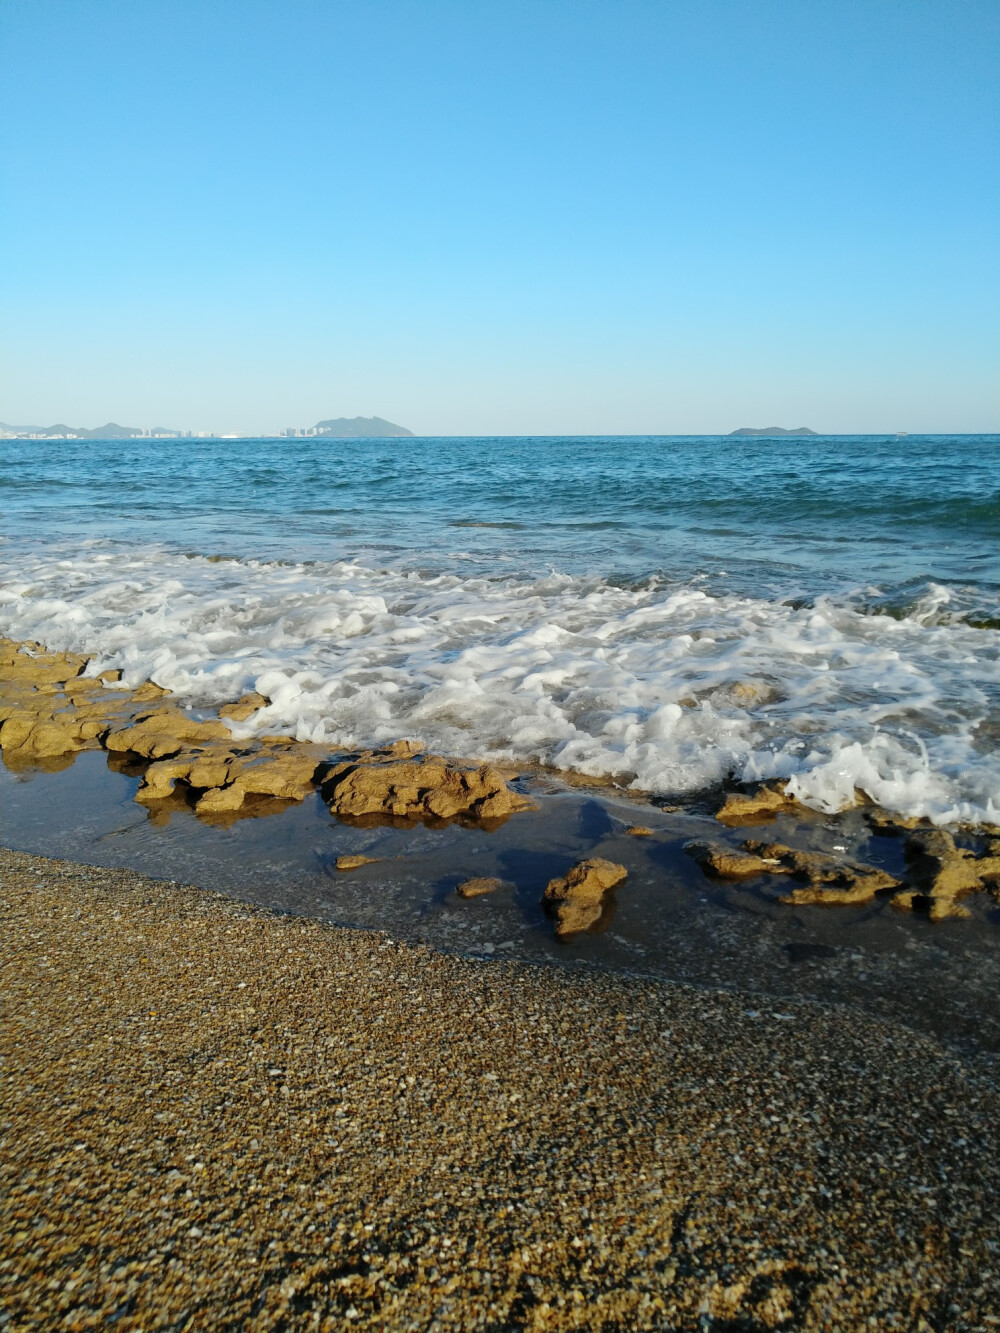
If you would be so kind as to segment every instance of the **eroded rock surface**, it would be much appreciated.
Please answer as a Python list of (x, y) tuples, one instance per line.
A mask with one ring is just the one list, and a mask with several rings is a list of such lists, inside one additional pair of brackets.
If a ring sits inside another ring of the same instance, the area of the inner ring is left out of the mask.
[(547, 911), (555, 917), (557, 935), (566, 935), (582, 931), (598, 922), (603, 912), (607, 893), (627, 877), (625, 866), (600, 858), (591, 858), (575, 864), (565, 876), (550, 880), (542, 898)]
[(272, 734), (237, 742), (228, 723), (243, 723), (270, 701), (254, 692), (220, 708), (218, 718), (199, 719), (161, 699), (169, 692), (148, 681), (132, 691), (105, 688), (121, 680), (118, 670), (84, 677), (89, 659), (77, 654), (48, 653), (39, 645), (0, 640), (0, 747), (7, 765), (64, 764), (78, 750), (104, 748), (111, 759), (150, 761), (141, 772), (136, 800), (153, 808), (170, 800), (193, 806), (199, 815), (217, 817), (242, 811), (249, 796), (300, 801), (315, 789), (317, 776), (324, 778), (324, 793), (333, 814), (347, 818), (382, 816), (435, 820), (461, 819), (491, 827), (532, 803), (509, 788), (503, 772), (491, 765), (463, 765), (420, 753), (420, 747), (409, 739), (332, 764), (330, 750)]
[(259, 693), (251, 692), (242, 696), (237, 702), (225, 705), (219, 709), (219, 717), (237, 722), (244, 721), (260, 709), (267, 706), (270, 701)]
[(878, 894), (900, 887), (900, 881), (886, 871), (867, 865), (816, 852), (802, 852), (777, 843), (762, 843), (751, 840), (743, 845), (748, 853), (766, 860), (777, 860), (784, 872), (807, 881), (806, 885), (783, 896), (781, 901), (794, 904), (841, 905), (869, 902)]
[(168, 758), (178, 754), (186, 744), (219, 741), (232, 741), (231, 733), (223, 722), (214, 720), (200, 721), (175, 708), (165, 707), (141, 714), (130, 726), (108, 732), (104, 739), (105, 748), (111, 751), (123, 752), (128, 751), (150, 759)]
[(783, 844), (747, 840), (740, 851), (718, 844), (696, 842), (688, 844), (686, 850), (707, 873), (719, 878), (737, 880), (764, 874), (789, 875), (807, 882), (783, 896), (781, 901), (794, 904), (833, 905), (868, 902), (879, 893), (901, 887), (896, 878), (877, 868), (851, 862), (821, 853), (798, 851)]
[(723, 844), (696, 841), (686, 844), (685, 850), (707, 874), (720, 879), (742, 879), (768, 873), (789, 873), (777, 858), (766, 858), (735, 850)]
[(932, 921), (969, 916), (969, 910), (958, 900), (970, 893), (990, 889), (1000, 897), (1000, 840), (990, 839), (982, 855), (956, 845), (953, 837), (942, 829), (913, 831), (906, 840), (905, 853), (909, 870), (910, 887), (893, 897), (893, 905), (904, 911), (926, 906)]
[(724, 803), (715, 816), (718, 821), (729, 826), (737, 826), (741, 824), (762, 822), (780, 813), (791, 813), (803, 809), (798, 801), (786, 793), (787, 785), (784, 780), (760, 785), (753, 793), (729, 793)]
[(470, 819), (483, 824), (494, 824), (532, 805), (527, 798), (510, 789), (502, 773), (489, 764), (468, 768), (432, 755), (401, 759), (392, 754), (374, 754), (332, 766), (325, 774), (322, 791), (332, 813), (341, 817), (360, 818), (372, 816), (424, 820)]
[(0, 702), (0, 747), (8, 764), (28, 763), (97, 748), (111, 726), (130, 720), (141, 702), (134, 693), (105, 688), (120, 679), (120, 672), (107, 671), (93, 677), (82, 676), (89, 659), (73, 653), (49, 653), (35, 643), (19, 644), (3, 638), (0, 642), (0, 673), (3, 681)]

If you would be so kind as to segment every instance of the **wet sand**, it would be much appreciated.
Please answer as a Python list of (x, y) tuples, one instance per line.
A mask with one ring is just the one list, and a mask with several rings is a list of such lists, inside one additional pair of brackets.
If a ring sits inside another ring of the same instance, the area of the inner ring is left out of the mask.
[(934, 1038), (860, 1011), (612, 974), (473, 959), (249, 906), (215, 893), (156, 882), (127, 869), (97, 869), (4, 851), (6, 1111), (2, 1171), (7, 1248), (0, 1274), (8, 1329), (498, 1329), (989, 1329), (1000, 1326), (1000, 1097), (987, 1069)]

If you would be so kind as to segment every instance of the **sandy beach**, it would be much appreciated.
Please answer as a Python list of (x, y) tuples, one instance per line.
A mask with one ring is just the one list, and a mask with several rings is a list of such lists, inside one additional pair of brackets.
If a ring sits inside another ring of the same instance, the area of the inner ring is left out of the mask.
[(2, 1172), (7, 1252), (2, 1266), (5, 1328), (18, 1329), (527, 1329), (989, 1329), (1000, 1325), (999, 1098), (995, 1086), (939, 1042), (859, 1013), (792, 1002), (762, 1007), (759, 997), (513, 963), (471, 960), (251, 908), (206, 891), (5, 851), (4, 1037), (7, 1101)]

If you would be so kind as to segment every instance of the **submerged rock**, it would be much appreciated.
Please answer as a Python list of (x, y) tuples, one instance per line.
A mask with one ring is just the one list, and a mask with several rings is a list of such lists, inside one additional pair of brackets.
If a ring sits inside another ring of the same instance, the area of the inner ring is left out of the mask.
[(893, 897), (893, 905), (903, 911), (925, 906), (932, 921), (968, 917), (971, 913), (958, 900), (970, 893), (990, 888), (996, 893), (1000, 888), (1000, 840), (989, 840), (982, 855), (956, 845), (952, 836), (940, 829), (914, 831), (906, 840), (905, 853), (910, 873), (911, 887)]
[(502, 880), (494, 877), (473, 877), (457, 885), (456, 892), (460, 897), (468, 899), (488, 895), (502, 887)]
[(459, 766), (437, 756), (428, 755), (412, 759), (399, 759), (391, 754), (372, 755), (333, 766), (326, 772), (322, 790), (331, 812), (342, 817), (388, 816), (409, 819), (443, 819), (464, 818), (487, 824), (505, 820), (510, 814), (532, 807), (528, 799), (509, 788), (502, 772), (488, 764), (475, 768)]
[(646, 826), (638, 825), (630, 825), (626, 827), (625, 832), (628, 836), (637, 837), (651, 837), (654, 833), (653, 829)]
[(789, 873), (788, 869), (776, 858), (768, 858), (734, 850), (722, 844), (697, 841), (686, 844), (684, 849), (708, 875), (724, 879), (742, 879), (764, 874)]
[(378, 858), (369, 857), (362, 854), (345, 854), (337, 857), (336, 862), (336, 868), (338, 871), (345, 872), (356, 869), (368, 864), (373, 864), (377, 862)]
[(179, 753), (153, 763), (144, 772), (136, 800), (144, 804), (163, 799), (171, 793), (175, 782), (182, 781), (193, 790), (202, 792), (195, 807), (198, 814), (213, 814), (239, 810), (249, 794), (301, 801), (314, 790), (313, 780), (323, 757), (322, 751), (311, 745), (290, 743), (286, 740), (273, 744), (254, 742), (243, 748), (236, 749), (230, 740), (229, 746), (210, 742), (197, 746), (184, 746)]
[(776, 858), (787, 873), (808, 881), (806, 886), (794, 889), (782, 897), (781, 902), (793, 904), (844, 905), (868, 902), (878, 894), (900, 887), (900, 881), (886, 871), (868, 865), (847, 861), (824, 853), (803, 852), (775, 843), (759, 843), (751, 840), (743, 845), (747, 851), (764, 859)]
[(708, 874), (725, 879), (742, 879), (764, 874), (788, 875), (807, 881), (806, 886), (794, 889), (780, 899), (784, 903), (830, 905), (867, 902), (881, 892), (900, 887), (900, 881), (883, 870), (820, 853), (798, 851), (783, 844), (747, 840), (740, 852), (719, 844), (697, 842), (688, 844), (685, 849)]
[(556, 934), (562, 936), (585, 930), (596, 923), (603, 913), (606, 893), (626, 878), (627, 872), (624, 866), (601, 858), (591, 858), (577, 864), (563, 877), (550, 880), (542, 898), (547, 911), (556, 918)]

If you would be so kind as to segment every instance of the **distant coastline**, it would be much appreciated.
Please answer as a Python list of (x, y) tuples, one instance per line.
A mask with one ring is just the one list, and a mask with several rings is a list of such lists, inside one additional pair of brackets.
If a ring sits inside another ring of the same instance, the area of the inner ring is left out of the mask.
[(379, 417), (340, 418), (320, 421), (310, 428), (289, 427), (280, 432), (251, 435), (236, 432), (186, 431), (161, 426), (145, 427), (122, 426), (113, 421), (92, 429), (59, 423), (51, 426), (17, 426), (0, 422), (0, 439), (102, 440), (113, 439), (170, 439), (195, 438), (216, 439), (312, 437), (319, 436), (334, 438), (392, 438), (413, 437), (413, 431)]
[(762, 428), (755, 428), (743, 427), (730, 432), (730, 436), (745, 437), (758, 437), (817, 436), (818, 432), (804, 426), (792, 429), (773, 426)]

